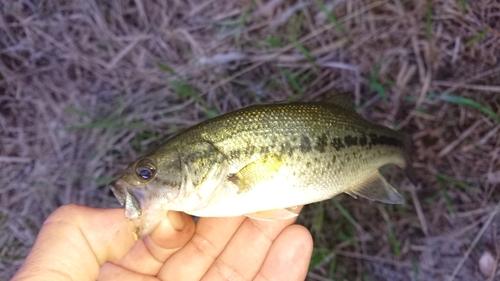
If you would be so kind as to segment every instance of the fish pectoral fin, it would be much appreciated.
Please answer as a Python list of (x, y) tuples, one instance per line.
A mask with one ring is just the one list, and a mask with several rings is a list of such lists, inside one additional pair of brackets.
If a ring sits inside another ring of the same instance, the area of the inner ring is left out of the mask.
[(255, 161), (247, 165), (240, 170), (236, 173), (227, 178), (238, 187), (238, 194), (239, 194), (248, 190), (253, 186), (261, 182), (270, 180), (277, 174), (279, 170), (282, 166), (284, 162), (282, 157), (274, 154), (270, 154)]
[(377, 171), (358, 186), (351, 190), (347, 192), (350, 196), (356, 195), (372, 200), (379, 201), (384, 203), (393, 204), (400, 204), (404, 203), (402, 196), (389, 184), (381, 174)]
[(263, 221), (270, 221), (283, 220), (293, 218), (298, 216), (298, 214), (294, 212), (293, 211), (293, 210), (298, 208), (294, 207), (296, 208), (289, 208), (277, 209), (262, 211), (254, 213), (244, 215), (252, 219)]

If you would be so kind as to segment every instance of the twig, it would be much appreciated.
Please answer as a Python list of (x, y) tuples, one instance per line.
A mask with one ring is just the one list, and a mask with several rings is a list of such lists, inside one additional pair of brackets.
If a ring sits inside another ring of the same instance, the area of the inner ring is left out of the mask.
[(410, 192), (412, 197), (413, 203), (415, 207), (420, 224), (424, 233), (427, 238), (429, 235), (428, 229), (426, 221), (420, 202), (416, 193), (415, 188), (411, 188)]
[(468, 79), (466, 79), (463, 81), (456, 83), (452, 86), (444, 91), (443, 94), (448, 94), (459, 88), (461, 88), (473, 81), (492, 75), (498, 72), (500, 72), (500, 67), (496, 67), (496, 68), (491, 69), (478, 74)]
[(482, 123), (482, 119), (479, 119), (465, 131), (454, 141), (441, 150), (438, 155), (438, 159), (446, 155), (452, 150), (461, 142), (467, 137), (475, 131), (478, 126)]
[(472, 251), (477, 243), (491, 223), (493, 219), (497, 214), (500, 210), (500, 201), (499, 201), (496, 206), (496, 207), (490, 214), (487, 221), (485, 223), (479, 232), (476, 236), (464, 255), (463, 257), (457, 265), (454, 270), (450, 277), (449, 276), (448, 281), (453, 281)]
[(16, 157), (4, 156), (0, 156), (0, 162), (15, 163), (29, 163), (34, 160), (33, 159), (26, 157)]
[(322, 281), (329, 281), (332, 279), (326, 278), (320, 275), (313, 272), (310, 272), (306, 275), (309, 277), (315, 280)]
[(418, 109), (425, 98), (429, 90), (431, 81), (431, 75), (432, 75), (430, 70), (428, 70), (424, 76), (423, 79), (423, 84), (418, 98), (415, 106), (415, 110), (410, 113), (405, 119), (405, 120), (398, 125), (399, 128), (401, 128), (408, 124), (415, 115), (414, 111), (415, 112)]
[[(219, 82), (215, 85), (211, 87), (206, 91), (202, 93), (203, 96), (213, 91), (221, 86), (250, 71), (266, 63), (268, 61), (261, 61), (237, 72), (229, 77), (226, 78)], [(317, 36), (330, 29), (335, 28), (335, 24), (329, 24), (305, 36), (298, 41), (301, 44)], [(379, 1), (366, 6), (365, 8), (360, 10), (360, 12), (351, 14), (343, 18), (340, 22), (344, 22), (365, 12), (376, 7), (384, 4), (389, 1)], [(291, 43), (286, 46), (269, 57), (269, 60), (273, 59), (286, 52), (296, 48), (296, 43)]]
[(121, 59), (126, 55), (139, 43), (140, 39), (136, 39), (131, 42), (116, 55), (106, 66), (107, 71), (108, 71), (112, 70)]
[(455, 82), (443, 81), (433, 81), (432, 84), (436, 86), (442, 86), (459, 88), (473, 90), (481, 92), (489, 92), (500, 93), (500, 86), (494, 85), (487, 85), (467, 84), (463, 84)]
[[(397, 267), (414, 268), (413, 264), (409, 262), (401, 262), (389, 259), (372, 256), (364, 254), (350, 252), (342, 251), (337, 251), (336, 254), (342, 256), (353, 258), (362, 259), (374, 262), (389, 264)], [(436, 272), (438, 271), (434, 269), (427, 266), (421, 265), (420, 264), (419, 268), (431, 272)]]
[(490, 276), (488, 279), (488, 281), (493, 281), (497, 271), (498, 265), (500, 258), (500, 250), (499, 243), (497, 237), (497, 224), (495, 221), (492, 226), (493, 238), (493, 240), (495, 244), (495, 257), (496, 255), (494, 266)]
[(420, 82), (425, 85), (426, 75), (426, 68), (424, 62), (424, 61), (421, 57), (419, 42), (417, 38), (417, 34), (415, 34), (411, 37), (411, 41), (413, 49), (415, 55), (415, 59), (417, 63), (419, 74)]

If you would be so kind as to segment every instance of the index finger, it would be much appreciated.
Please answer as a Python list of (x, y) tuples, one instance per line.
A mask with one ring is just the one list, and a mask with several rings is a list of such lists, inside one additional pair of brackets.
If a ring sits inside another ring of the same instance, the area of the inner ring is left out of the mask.
[(195, 230), (195, 225), (193, 219), (188, 215), (184, 213), (173, 211), (168, 211), (164, 218), (151, 234), (140, 240), (136, 244), (124, 258), (114, 263), (132, 271), (143, 274), (155, 276), (168, 258), (186, 244), (191, 238)]

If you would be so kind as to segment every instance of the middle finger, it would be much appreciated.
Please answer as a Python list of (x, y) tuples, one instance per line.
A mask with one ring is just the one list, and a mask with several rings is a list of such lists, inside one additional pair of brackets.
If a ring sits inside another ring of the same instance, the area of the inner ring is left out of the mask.
[(230, 218), (200, 218), (197, 224), (196, 231), (191, 240), (180, 250), (173, 255), (165, 264), (161, 269), (158, 276), (161, 280), (200, 280), (220, 254), (224, 249), (226, 245), (245, 219), (245, 217), (232, 217)]

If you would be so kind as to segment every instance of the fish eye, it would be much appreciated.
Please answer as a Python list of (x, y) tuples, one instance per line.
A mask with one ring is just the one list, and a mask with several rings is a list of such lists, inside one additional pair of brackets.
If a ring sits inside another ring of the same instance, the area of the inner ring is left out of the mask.
[(147, 168), (143, 168), (138, 170), (137, 173), (138, 175), (144, 179), (148, 179), (152, 177), (152, 171), (148, 166)]
[(137, 162), (135, 170), (137, 176), (142, 179), (145, 180), (150, 180), (155, 176), (156, 170), (156, 169), (153, 163), (150, 159), (146, 158), (144, 158)]

